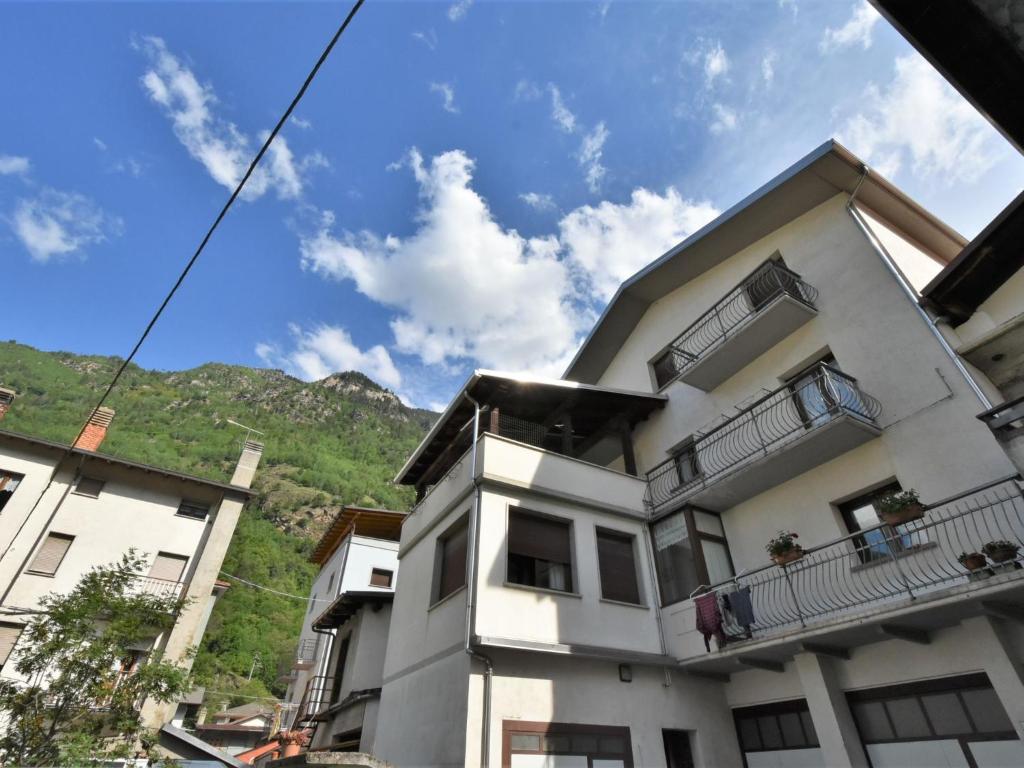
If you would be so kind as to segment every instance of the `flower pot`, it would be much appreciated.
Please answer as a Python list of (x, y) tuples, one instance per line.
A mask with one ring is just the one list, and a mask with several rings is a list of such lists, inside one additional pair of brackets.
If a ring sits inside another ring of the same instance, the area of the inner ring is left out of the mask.
[(988, 552), (988, 556), (993, 562), (1002, 563), (1016, 559), (1020, 547), (1004, 547), (1006, 548), (992, 549)]
[(973, 553), (962, 559), (961, 564), (969, 571), (974, 572), (982, 569), (986, 567), (987, 563), (985, 556), (979, 553)]
[(893, 527), (905, 524), (924, 517), (925, 509), (923, 505), (915, 502), (907, 505), (897, 510), (882, 512), (881, 516), (886, 524)]
[(777, 554), (773, 554), (771, 558), (777, 565), (782, 566), (796, 561), (802, 558), (805, 552), (799, 547), (795, 547)]

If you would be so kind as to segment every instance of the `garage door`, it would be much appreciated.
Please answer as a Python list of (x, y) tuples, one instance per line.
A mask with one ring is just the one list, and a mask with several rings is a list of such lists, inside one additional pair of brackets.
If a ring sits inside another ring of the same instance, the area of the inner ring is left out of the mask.
[(739, 741), (747, 768), (824, 768), (825, 764), (806, 701), (800, 699), (759, 706), (734, 709), (733, 713)]
[(873, 768), (1018, 768), (1024, 765), (1024, 748), (988, 679), (983, 673), (848, 693), (847, 697), (865, 748)]

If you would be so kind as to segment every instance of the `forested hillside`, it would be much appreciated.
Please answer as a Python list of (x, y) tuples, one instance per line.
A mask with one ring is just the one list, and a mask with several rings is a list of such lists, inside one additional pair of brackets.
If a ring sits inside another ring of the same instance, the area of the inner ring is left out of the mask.
[[(264, 431), (265, 454), (254, 484), (259, 496), (250, 502), (236, 530), (223, 570), (282, 592), (305, 595), (316, 569), (306, 558), (339, 505), (349, 503), (408, 509), (412, 494), (389, 483), (395, 472), (429, 427), (437, 414), (405, 407), (395, 395), (357, 372), (339, 373), (315, 383), (302, 382), (279, 371), (209, 363), (188, 371), (160, 372), (130, 366), (108, 403), (117, 413), (101, 452), (220, 480), (229, 479), (245, 432), (225, 421), (230, 418)], [(284, 688), (277, 680), (290, 666), (305, 605), (300, 601), (236, 585), (219, 601), (195, 664), (196, 679), (211, 690), (250, 695), (280, 694)], [(2, 425), (4, 429), (70, 442), (121, 361), (116, 358), (41, 351), (13, 342), (0, 343), (0, 385), (15, 389), (20, 395)]]

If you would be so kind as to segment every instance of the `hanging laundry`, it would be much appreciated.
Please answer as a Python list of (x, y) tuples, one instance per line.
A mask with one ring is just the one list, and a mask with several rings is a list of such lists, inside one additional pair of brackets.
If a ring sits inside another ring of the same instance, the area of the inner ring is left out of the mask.
[(703, 636), (707, 651), (710, 651), (710, 638), (714, 636), (720, 649), (726, 644), (726, 638), (722, 624), (722, 615), (718, 605), (717, 595), (713, 592), (694, 598), (694, 602), (696, 614), (696, 628)]

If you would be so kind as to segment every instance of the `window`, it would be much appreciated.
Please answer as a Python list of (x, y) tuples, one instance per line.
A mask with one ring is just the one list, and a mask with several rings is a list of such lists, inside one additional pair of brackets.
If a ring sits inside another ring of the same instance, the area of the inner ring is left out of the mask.
[(893, 483), (837, 506), (850, 533), (864, 532), (853, 539), (859, 558), (863, 563), (887, 558), (912, 546), (914, 535), (920, 538), (921, 534), (908, 534), (900, 530), (905, 526), (894, 529), (888, 526), (878, 526), (882, 521), (878, 511), (878, 501), (886, 495), (902, 490), (898, 483)]
[(634, 536), (603, 529), (597, 529), (597, 545), (602, 598), (636, 604), (641, 603), (635, 560)]
[(759, 706), (739, 708), (732, 711), (741, 748), (744, 753), (796, 749), (805, 749), (818, 747), (818, 742), (806, 700), (802, 699)]
[(508, 531), (508, 579), (510, 583), (559, 591), (569, 592), (573, 590), (571, 556), (571, 525), (568, 521), (558, 520), (518, 511), (510, 511)]
[(47, 536), (28, 569), (32, 573), (42, 575), (54, 575), (59, 567), (74, 539), (73, 536), (57, 533), (52, 533)]
[(198, 520), (205, 520), (209, 514), (210, 506), (197, 502), (182, 500), (179, 506), (176, 514), (185, 517)]
[(734, 571), (723, 525), (717, 514), (695, 508), (688, 508), (653, 523), (651, 527), (656, 569), (662, 604), (667, 605), (686, 599), (700, 585), (713, 585), (733, 577)]
[(331, 692), (329, 704), (333, 704), (338, 702), (341, 690), (350, 642), (350, 634), (342, 639), (339, 647), (335, 669), (331, 685)]
[(432, 602), (437, 602), (466, 585), (466, 568), (468, 533), (467, 521), (463, 519), (450, 528), (438, 539), (436, 552), (434, 585)]
[(743, 288), (753, 311), (757, 312), (777, 297), (785, 293), (800, 297), (796, 276), (786, 268), (781, 256), (777, 256), (763, 264), (748, 278), (744, 281)]
[(330, 594), (332, 589), (336, 573), (332, 572), (329, 577), (327, 588), (327, 593)]
[(85, 496), (92, 498), (98, 498), (105, 484), (105, 481), (91, 477), (81, 476), (77, 482), (74, 491), (75, 494)]
[[(532, 768), (536, 766), (567, 766), (583, 768), (632, 768), (632, 753), (629, 728), (605, 726), (503, 720), (503, 754), (502, 765), (512, 768)], [(544, 755), (559, 756), (554, 759), (544, 760)]]
[(870, 743), (948, 739), (973, 740), (997, 738), (1017, 739), (1015, 730), (986, 675), (981, 673), (853, 692), (846, 695), (863, 742)]
[(0, 622), (0, 670), (6, 664), (11, 654), (15, 647), (23, 629), (22, 625), (15, 624), (4, 622)]
[(180, 582), (188, 559), (187, 557), (163, 552), (158, 552), (149, 573), (149, 578), (157, 579), (172, 582)]
[(370, 586), (385, 588), (390, 588), (392, 585), (393, 575), (393, 571), (377, 568), (373, 568), (371, 573), (370, 582)]
[[(825, 424), (842, 413), (851, 413), (870, 420), (871, 418), (856, 388), (855, 381), (843, 376), (834, 356), (828, 354), (791, 379), (788, 383), (799, 416), (805, 427), (809, 429)], [(834, 370), (828, 374), (820, 367), (824, 365)]]
[(676, 449), (672, 453), (680, 486), (686, 486), (701, 478), (703, 474), (693, 437), (689, 437)]
[(318, 602), (318, 597), (317, 593), (314, 593), (311, 599), (308, 607), (307, 614), (311, 614), (313, 610), (316, 606)]
[(667, 768), (694, 768), (694, 764), (689, 732), (680, 730), (663, 729), (663, 739), (666, 755)]
[(1, 513), (8, 501), (21, 482), (23, 476), (0, 471), (0, 511)]

